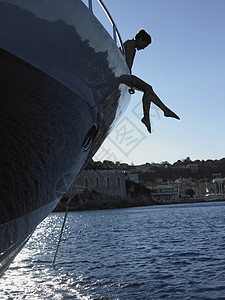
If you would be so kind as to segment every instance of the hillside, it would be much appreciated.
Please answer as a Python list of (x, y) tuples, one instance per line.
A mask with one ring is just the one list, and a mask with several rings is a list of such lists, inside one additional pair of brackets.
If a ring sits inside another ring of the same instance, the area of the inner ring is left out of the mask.
[(156, 178), (160, 178), (165, 181), (169, 179), (174, 180), (178, 178), (192, 178), (197, 180), (204, 179), (212, 180), (215, 177), (225, 177), (225, 158), (218, 160), (198, 160), (192, 161), (189, 157), (183, 160), (179, 160), (172, 164), (168, 163), (167, 161), (159, 163), (148, 163), (141, 165), (129, 165), (125, 163), (114, 163), (110, 161), (102, 161), (104, 162), (96, 161), (96, 162), (92, 160), (86, 167), (86, 169), (119, 169), (139, 174), (139, 180), (144, 182), (147, 181), (155, 182)]

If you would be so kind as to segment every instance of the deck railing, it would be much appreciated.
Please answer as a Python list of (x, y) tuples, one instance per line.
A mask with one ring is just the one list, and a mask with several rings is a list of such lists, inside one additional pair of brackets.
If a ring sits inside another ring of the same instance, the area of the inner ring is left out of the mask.
[[(97, 0), (97, 1), (100, 5), (108, 18), (112, 26), (112, 36), (117, 46), (117, 41), (119, 42), (119, 46), (122, 51), (123, 55), (125, 53), (123, 44), (122, 39), (115, 23), (113, 19), (105, 5), (102, 0)], [(93, 0), (88, 0), (88, 7), (92, 13), (94, 13), (93, 10), (93, 4), (92, 6)]]

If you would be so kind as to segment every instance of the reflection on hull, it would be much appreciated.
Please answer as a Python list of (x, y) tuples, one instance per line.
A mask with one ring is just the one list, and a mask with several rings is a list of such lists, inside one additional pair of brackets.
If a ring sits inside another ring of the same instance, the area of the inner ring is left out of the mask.
[[(63, 194), (67, 190), (88, 160), (97, 150), (107, 135), (113, 122), (118, 118), (128, 103), (129, 97), (126, 86), (122, 82), (128, 73), (128, 69), (122, 57), (114, 43), (98, 22), (90, 13), (83, 3), (79, 1), (68, 0), (66, 7), (63, 0), (56, 3), (52, 0), (40, 1), (31, 0), (27, 1), (0, 1), (0, 26), (5, 29), (0, 32), (0, 42), (1, 94), (1, 153), (0, 157), (2, 170), (1, 182), (0, 221), (0, 275), (4, 271), (23, 246), (36, 227), (55, 207)], [(81, 21), (92, 24), (85, 31), (81, 25)], [(71, 6), (74, 10), (74, 18), (71, 22)], [(101, 46), (104, 38), (105, 44)], [(54, 10), (48, 10), (54, 6)]]

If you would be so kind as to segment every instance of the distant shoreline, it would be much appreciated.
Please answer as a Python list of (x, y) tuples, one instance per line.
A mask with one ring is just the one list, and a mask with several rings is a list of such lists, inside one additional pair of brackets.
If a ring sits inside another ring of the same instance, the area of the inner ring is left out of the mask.
[[(162, 202), (158, 202), (147, 197), (146, 196), (132, 197), (128, 195), (124, 197), (114, 197), (106, 195), (95, 193), (90, 193), (86, 199), (82, 201), (82, 196), (78, 195), (74, 196), (71, 200), (67, 211), (82, 211), (93, 210), (112, 209), (127, 208), (132, 207), (155, 206), (168, 205), (183, 204), (200, 203), (221, 202), (225, 201), (225, 199), (212, 199), (209, 201), (204, 200), (204, 198), (192, 198), (181, 201)], [(59, 202), (59, 203), (53, 212), (64, 212), (66, 209), (66, 204), (68, 200), (68, 197), (64, 197), (63, 201)]]

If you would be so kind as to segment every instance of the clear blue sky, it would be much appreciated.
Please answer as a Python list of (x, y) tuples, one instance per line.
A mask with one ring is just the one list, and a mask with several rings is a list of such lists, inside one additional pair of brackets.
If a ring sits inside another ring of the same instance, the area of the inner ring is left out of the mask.
[[(140, 120), (142, 116), (142, 108), (141, 103), (142, 93), (137, 92), (132, 96), (130, 104), (117, 127), (110, 135), (95, 156), (95, 160), (110, 160), (138, 164), (167, 161), (172, 162), (189, 157), (193, 160), (219, 159), (225, 156), (225, 54), (225, 0), (133, 0), (103, 0), (110, 12), (124, 41), (133, 37), (139, 29), (144, 28), (152, 35), (153, 42), (148, 48), (137, 52), (133, 67), (133, 73), (152, 85), (154, 90), (165, 104), (181, 117), (180, 121), (164, 117), (162, 112), (153, 105), (151, 115), (153, 133), (149, 134)], [(123, 129), (127, 136), (121, 136)]]

